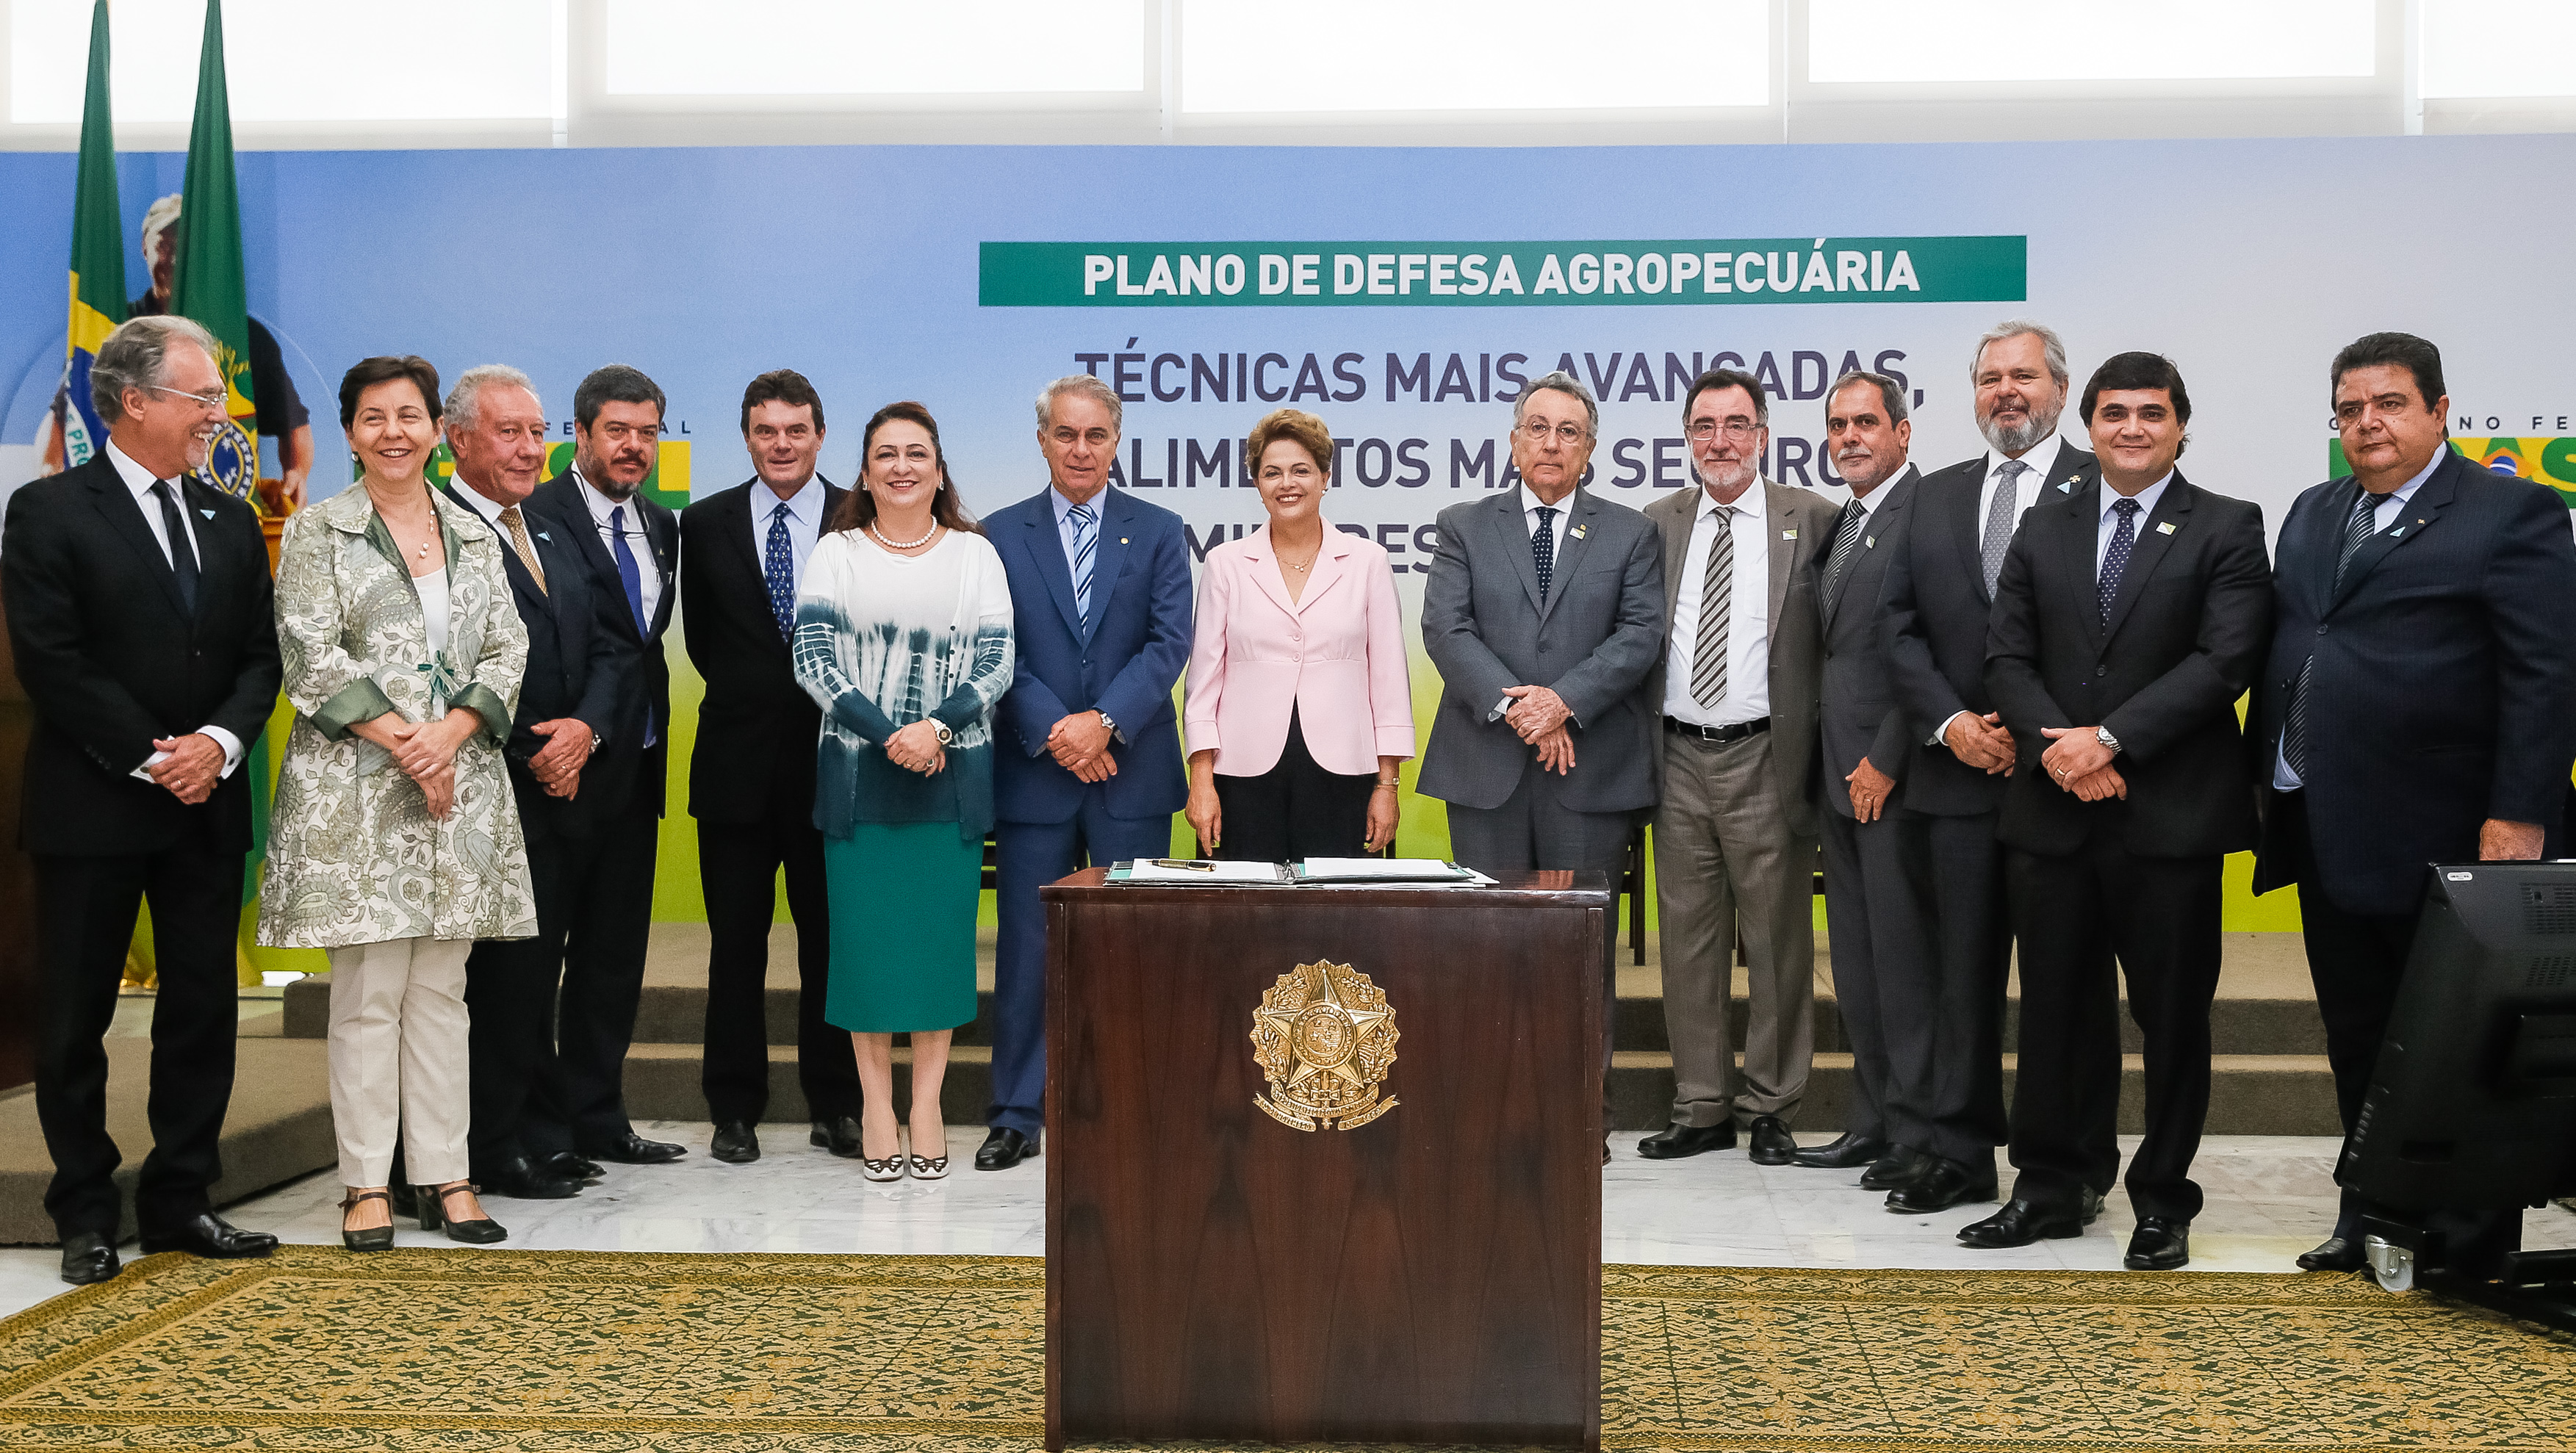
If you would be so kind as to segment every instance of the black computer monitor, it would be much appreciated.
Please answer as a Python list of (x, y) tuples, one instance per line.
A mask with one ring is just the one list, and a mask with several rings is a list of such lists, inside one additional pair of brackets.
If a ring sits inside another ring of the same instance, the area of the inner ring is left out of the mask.
[(2503, 1210), (2576, 1194), (2576, 861), (2436, 865), (2404, 978), (2363, 1105), (2336, 1176), (2369, 1200), (2399, 1212)]

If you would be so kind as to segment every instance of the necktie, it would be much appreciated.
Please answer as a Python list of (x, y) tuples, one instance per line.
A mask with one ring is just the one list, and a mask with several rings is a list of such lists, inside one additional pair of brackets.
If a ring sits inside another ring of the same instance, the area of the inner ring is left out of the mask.
[(2113, 535), (2104, 553), (2097, 585), (2099, 605), (2103, 622), (2106, 626), (2135, 543), (2134, 525), (2140, 508), (2134, 499), (2124, 497), (2114, 501), (2112, 508), (2118, 519)]
[(1552, 520), (1561, 511), (1555, 507), (1542, 506), (1537, 509), (1538, 526), (1532, 537), (1533, 560), (1541, 603), (1545, 602), (1551, 589), (1555, 544)]
[(765, 541), (764, 573), (770, 607), (783, 636), (792, 639), (794, 631), (795, 593), (792, 547), (787, 523), (789, 506), (781, 500), (774, 509)]
[(177, 485), (165, 479), (155, 484), (177, 585), (184, 606), (193, 616), (200, 573), (198, 559), (176, 503)]
[(1866, 520), (1866, 509), (1857, 499), (1847, 504), (1829, 555), (1823, 586), (1824, 608), (1829, 615), (1836, 607), (1841, 581), (1862, 536)]
[(1996, 590), (2000, 574), (2019, 515), (2017, 479), (2030, 468), (2021, 460), (2007, 460), (1998, 467), (1999, 481), (1986, 516), (1981, 544), (1981, 558), (1987, 594), (1991, 597)]
[(1090, 504), (1086, 502), (1072, 507), (1067, 515), (1074, 527), (1074, 554), (1072, 572), (1078, 614), (1087, 628), (1089, 619), (1093, 569), (1096, 553), (1096, 516)]
[[(2314, 659), (2313, 653), (2302, 665), (2288, 708), (2283, 741), (2283, 754), (2293, 775), (2304, 781), (2307, 770), (2307, 739), (2306, 710)], [(2380, 498), (2359, 490), (2340, 550), (2335, 575), (2335, 588), (2339, 588), (2347, 567), (2361, 544), (2375, 532), (2375, 512)]]
[(1692, 698), (1713, 711), (1728, 693), (1728, 643), (1734, 551), (1730, 509), (1722, 507), (1714, 514), (1715, 528), (1708, 556), (1699, 608), (1692, 677)]
[(650, 636), (650, 626), (644, 611), (640, 566), (628, 543), (622, 505), (612, 508), (610, 523), (612, 535), (612, 553), (639, 637)]
[(514, 505), (503, 508), (499, 517), (516, 553), (542, 594), (548, 593), (546, 578), (527, 531), (519, 507)]

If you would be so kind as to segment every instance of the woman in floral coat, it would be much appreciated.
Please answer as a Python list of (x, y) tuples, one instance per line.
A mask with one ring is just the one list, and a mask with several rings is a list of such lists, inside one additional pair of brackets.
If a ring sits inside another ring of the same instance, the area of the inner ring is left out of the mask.
[(374, 357), (351, 368), (340, 389), (341, 421), (363, 469), (363, 482), (290, 517), (283, 540), (275, 597), (286, 693), (297, 714), (277, 789), (258, 937), (262, 945), (329, 949), (332, 968), (328, 1062), (344, 1199), (344, 1242), (357, 1250), (391, 1246), (390, 1175), (398, 1128), (424, 1231), (442, 1224), (455, 1241), (499, 1241), (507, 1233), (485, 1216), (467, 1178), (468, 1075), (464, 964), (475, 939), (531, 938), (538, 929), (526, 853), (502, 754), (529, 647), (492, 531), (427, 486), (423, 469), (437, 440), (440, 389), (435, 369), (419, 357)]

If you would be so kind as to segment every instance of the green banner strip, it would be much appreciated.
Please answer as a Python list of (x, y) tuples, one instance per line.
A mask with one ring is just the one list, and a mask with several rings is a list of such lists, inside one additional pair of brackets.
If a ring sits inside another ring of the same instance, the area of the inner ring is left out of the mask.
[(979, 305), (989, 307), (1508, 307), (2016, 301), (2026, 298), (2026, 236), (1986, 236), (1577, 241), (1168, 242), (1160, 243), (983, 242), (980, 249)]

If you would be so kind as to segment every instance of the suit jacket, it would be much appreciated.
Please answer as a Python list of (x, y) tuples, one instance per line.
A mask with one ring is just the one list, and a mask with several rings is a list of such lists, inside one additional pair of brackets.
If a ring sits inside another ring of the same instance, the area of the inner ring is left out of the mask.
[[(753, 516), (754, 495), (776, 500), (757, 477), (692, 503), (680, 516), (685, 650), (706, 684), (690, 766), (689, 812), (702, 821), (747, 825), (767, 821), (811, 823), (821, 710), (796, 680), (788, 640), (779, 630), (771, 604)], [(818, 475), (827, 523), (848, 492)]]
[[(2576, 552), (2563, 499), (2541, 485), (2493, 474), (2452, 453), (2412, 495), (2395, 526), (2362, 543), (2336, 587), (2335, 566), (2357, 485), (2341, 479), (2311, 487), (2293, 505), (2280, 534), (2269, 661), (2256, 690), (2248, 749), (2267, 804), (2290, 694), (2303, 668), (2310, 670), (2305, 800), (2320, 888), (2350, 913), (2411, 913), (2422, 896), (2427, 863), (2475, 860), (2481, 824), (2488, 818), (2545, 824), (2551, 831), (2543, 856), (2557, 856), (2576, 745), (2576, 656), (2566, 632), (2576, 613)], [(2297, 880), (2292, 858), (2267, 830), (2254, 880), (2257, 893)]]
[[(1880, 622), (1897, 704), (1904, 714), (1910, 762), (1904, 774), (1903, 808), (1939, 816), (1969, 816), (1999, 811), (2011, 777), (1970, 768), (1944, 744), (1925, 745), (1935, 731), (1961, 710), (1983, 715), (1996, 710), (1985, 680), (1986, 649), (1992, 598), (1984, 583), (1982, 552), (1984, 521), (1980, 504), (1987, 460), (1981, 455), (1921, 477), (1914, 491), (1908, 527), (1888, 571)], [(2096, 457), (2066, 444), (2059, 449), (2057, 477), (2041, 483), (2042, 502), (2061, 497), (2054, 486), (2082, 477)]]
[[(664, 809), (668, 739), (671, 731), (669, 677), (664, 641), (678, 603), (679, 525), (676, 513), (638, 493), (632, 501), (650, 549), (637, 553), (639, 568), (659, 571), (663, 588), (648, 630), (638, 632), (613, 555), (580, 493), (582, 486), (569, 471), (540, 483), (522, 513), (546, 516), (550, 529), (576, 542), (598, 619), (616, 636), (627, 654), (613, 730), (584, 773), (581, 792), (593, 817), (603, 820), (621, 815), (639, 799), (658, 817)], [(644, 748), (648, 719), (656, 745)]]
[(1443, 678), (1443, 691), (1416, 790), (1470, 808), (1493, 809), (1508, 799), (1536, 754), (1493, 710), (1508, 685), (1551, 687), (1571, 710), (1577, 760), (1560, 793), (1565, 807), (1584, 812), (1630, 812), (1655, 803), (1660, 757), (1657, 720), (1645, 684), (1661, 652), (1667, 601), (1654, 529), (1640, 513), (1579, 488), (1564, 500), (1548, 596), (1540, 601), (1522, 487), (1445, 508), (1437, 517), (1437, 552), (1424, 589), (1421, 624), (1426, 653)]
[[(1821, 584), (1832, 547), (1831, 534), (1819, 544), (1817, 563), (1822, 662), (1819, 683), (1821, 757), (1819, 777), (1826, 810), (1848, 817), (1851, 811), (1848, 776), (1863, 758), (1898, 783), (1886, 806), (1901, 807), (1905, 796), (1904, 777), (1913, 755), (1903, 716), (1896, 706), (1884, 640), (1878, 626), (1891, 561), (1901, 552), (1919, 474), (1910, 464), (1899, 476), (1879, 486), (1880, 500), (1871, 512), (1832, 601), (1825, 600)], [(1840, 530), (1839, 514), (1830, 530)]]
[[(1784, 815), (1792, 834), (1811, 839), (1820, 832), (1816, 760), (1819, 727), (1822, 648), (1817, 594), (1819, 571), (1840, 511), (1833, 503), (1807, 490), (1775, 484), (1762, 479), (1768, 525), (1768, 678), (1773, 762)], [(1696, 488), (1659, 498), (1646, 512), (1660, 529), (1664, 552), (1664, 598), (1667, 620), (1671, 620), (1701, 492)], [(1665, 658), (1660, 655), (1649, 685), (1650, 708), (1659, 720), (1666, 697)], [(1659, 744), (1653, 758), (1660, 788), (1663, 755)]]
[[(551, 795), (528, 768), (528, 761), (550, 743), (531, 729), (539, 722), (571, 718), (604, 737), (614, 728), (618, 698), (632, 655), (624, 640), (602, 622), (577, 545), (552, 517), (533, 518), (523, 506), (522, 517), (547, 582), (541, 589), (503, 530), (492, 526), (517, 610), (529, 638), (527, 662), (504, 755), (525, 838), (533, 845), (555, 834), (588, 837), (592, 815), (589, 771), (571, 799)], [(456, 482), (442, 487), (477, 523), (485, 517)]]
[(1378, 772), (1380, 757), (1411, 758), (1415, 751), (1406, 642), (1387, 552), (1368, 537), (1333, 528), (1329, 523), (1303, 592), (1292, 601), (1266, 529), (1207, 550), (1183, 715), (1188, 751), (1217, 750), (1213, 770), (1230, 776), (1258, 776), (1278, 765), (1293, 713), (1310, 756), (1326, 771), (1348, 775)]
[(1089, 623), (1076, 610), (1071, 573), (1047, 490), (1003, 509), (985, 521), (985, 535), (1003, 561), (1014, 609), (1015, 674), (998, 712), (995, 778), (996, 817), (1003, 821), (1057, 824), (1079, 812), (1086, 786), (1045, 752), (1048, 732), (1063, 716), (1096, 708), (1110, 715), (1123, 741), (1112, 748), (1119, 772), (1100, 785), (1110, 815), (1130, 820), (1169, 815), (1185, 806), (1187, 795), (1173, 695), (1192, 646), (1190, 541), (1180, 516), (1116, 488), (1104, 488)]
[[(246, 852), (252, 842), (250, 754), (276, 704), (281, 678), (268, 555), (256, 517), (247, 505), (192, 478), (181, 486), (201, 566), (194, 611), (182, 608), (176, 576), (129, 489), (103, 451), (81, 467), (25, 485), (11, 497), (0, 533), (0, 578), (17, 673), (34, 708), (35, 724), (26, 749), (19, 843), (29, 853), (86, 856), (152, 853), (183, 846), (226, 852)], [(161, 786), (129, 775), (153, 754), (153, 740), (184, 735), (211, 723), (240, 740), (246, 758), (198, 807), (187, 806)]]
[[(2096, 552), (2101, 490), (2098, 461), (2061, 489), (2053, 484), (2026, 514), (2003, 564), (1989, 629), (1986, 683), (2017, 745), (2018, 768), (2009, 779), (1997, 834), (2009, 846), (2048, 855), (2072, 853), (2094, 832), (2116, 832), (2129, 853), (2152, 857), (2216, 855), (2252, 846), (2256, 823), (2235, 705), (2259, 666), (2271, 619), (2271, 590), (2259, 506), (2198, 489), (2176, 471), (2149, 516), (2142, 518), (2106, 624), (2098, 603)], [(2124, 748), (2113, 763), (2127, 783), (2128, 798), (2088, 804), (2061, 788), (2039, 764), (2047, 727), (2106, 726)]]

